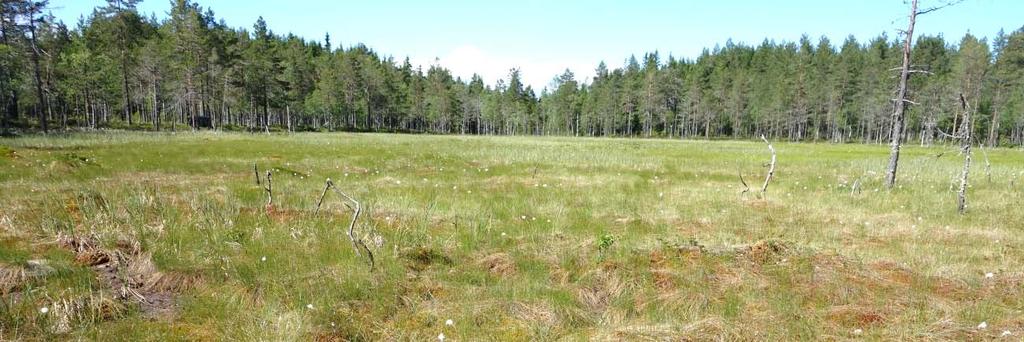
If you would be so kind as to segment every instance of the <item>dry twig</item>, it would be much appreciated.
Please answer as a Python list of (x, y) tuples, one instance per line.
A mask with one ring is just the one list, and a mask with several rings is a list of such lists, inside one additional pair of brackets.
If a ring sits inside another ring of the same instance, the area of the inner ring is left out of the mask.
[(762, 133), (761, 138), (768, 146), (768, 148), (771, 152), (771, 159), (765, 181), (761, 190), (762, 194), (766, 193), (769, 183), (773, 177), (775, 171), (776, 161), (776, 152), (774, 148), (770, 142), (766, 138)]
[(317, 207), (314, 214), (318, 213), (328, 189), (332, 190), (347, 202), (342, 202), (345, 206), (354, 212), (348, 228), (347, 235), (352, 243), (356, 255), (361, 255), (360, 247), (366, 252), (371, 270), (374, 268), (375, 262), (374, 257), (372, 252), (359, 236), (358, 238), (354, 231), (357, 221), (361, 214), (362, 209), (360, 203), (350, 196), (335, 186), (331, 179), (327, 179), (324, 189), (317, 203)]

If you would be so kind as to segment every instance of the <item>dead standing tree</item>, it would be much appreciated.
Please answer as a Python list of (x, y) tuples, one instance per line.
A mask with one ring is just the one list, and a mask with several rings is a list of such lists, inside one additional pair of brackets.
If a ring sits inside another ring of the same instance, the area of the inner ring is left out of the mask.
[(357, 256), (361, 255), (360, 247), (366, 252), (371, 270), (374, 268), (375, 263), (373, 253), (363, 241), (362, 238), (356, 236), (354, 230), (361, 213), (361, 207), (360, 203), (345, 193), (335, 186), (331, 179), (328, 178), (319, 200), (317, 202), (317, 206), (315, 210), (314, 215), (318, 214), (328, 190), (332, 190), (344, 200), (343, 203), (346, 207), (353, 211), (353, 215), (348, 228), (347, 235), (351, 242)]
[(959, 100), (963, 114), (963, 119), (960, 131), (956, 136), (961, 139), (961, 148), (965, 158), (960, 180), (957, 203), (958, 207), (958, 213), (962, 215), (966, 212), (966, 195), (968, 184), (968, 178), (971, 164), (972, 142), (972, 123), (971, 110), (969, 105), (962, 92), (959, 96)]
[(265, 190), (268, 196), (268, 201), (266, 206), (268, 210), (273, 208), (273, 201), (272, 178), (272, 172), (268, 170), (266, 176), (266, 184)]
[(771, 153), (771, 158), (769, 166), (768, 164), (769, 169), (767, 173), (766, 178), (762, 187), (761, 192), (762, 196), (766, 193), (768, 186), (774, 175), (776, 163), (776, 152), (774, 148), (770, 142), (766, 138), (762, 133), (761, 138), (767, 145)]
[(885, 184), (887, 189), (892, 189), (895, 184), (900, 153), (904, 115), (908, 101), (907, 96), (907, 83), (910, 75), (911, 57), (911, 46), (916, 17), (919, 14), (917, 8), (918, 4), (918, 0), (912, 0), (908, 27), (904, 44), (903, 53), (903, 60), (900, 75), (900, 80), (896, 99), (894, 99), (894, 110), (892, 116), (892, 124), (890, 134), (890, 159), (888, 164)]
[(904, 126), (904, 121), (907, 105), (914, 103), (907, 98), (908, 90), (908, 81), (911, 73), (922, 71), (911, 70), (911, 55), (913, 34), (917, 16), (929, 13), (961, 2), (961, 0), (947, 2), (941, 5), (921, 10), (918, 9), (918, 0), (911, 0), (911, 6), (908, 27), (904, 33), (905, 37), (903, 51), (902, 67), (900, 69), (899, 85), (894, 103), (891, 120), (890, 143), (890, 159), (887, 168), (885, 184), (886, 188), (891, 190), (895, 186)]

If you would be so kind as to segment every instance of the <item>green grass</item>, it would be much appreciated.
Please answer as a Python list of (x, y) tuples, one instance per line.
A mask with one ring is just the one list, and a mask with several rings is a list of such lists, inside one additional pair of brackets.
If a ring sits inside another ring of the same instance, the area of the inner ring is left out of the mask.
[[(191, 340), (434, 340), (442, 332), (449, 340), (726, 339), (760, 340), (879, 339), (988, 339), (1010, 331), (1016, 339), (1024, 335), (1024, 156), (1020, 150), (991, 150), (991, 182), (981, 155), (976, 153), (967, 215), (956, 215), (955, 183), (963, 160), (954, 152), (935, 158), (944, 148), (905, 147), (897, 190), (882, 189), (887, 147), (870, 145), (776, 144), (779, 168), (766, 196), (740, 192), (739, 172), (754, 189), (763, 181), (768, 152), (763, 143), (751, 142), (337, 134), (257, 135), (235, 134), (119, 134), (0, 139), (0, 270), (12, 275), (43, 259), (53, 272), (7, 279), (11, 286), (0, 303), (0, 339)], [(160, 273), (191, 281), (169, 292), (175, 304), (171, 314), (151, 318), (133, 299), (121, 300), (58, 237), (90, 237), (107, 251), (135, 242)], [(351, 215), (331, 193), (318, 218), (312, 212), (327, 177), (365, 207), (359, 227), (378, 259), (373, 272), (344, 235)], [(254, 182), (253, 163), (274, 171), (274, 209), (265, 209), (266, 195)], [(60, 303), (79, 303), (70, 309), (40, 313), (40, 308), (61, 308)], [(862, 192), (850, 192), (858, 178)]]

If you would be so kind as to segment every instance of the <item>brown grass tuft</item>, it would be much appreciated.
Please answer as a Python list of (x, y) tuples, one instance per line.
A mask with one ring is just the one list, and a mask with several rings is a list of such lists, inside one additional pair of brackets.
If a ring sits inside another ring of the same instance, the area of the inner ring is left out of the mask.
[(846, 327), (854, 327), (859, 328), (884, 324), (887, 320), (888, 314), (882, 311), (876, 306), (867, 306), (849, 304), (845, 305), (834, 306), (829, 309), (826, 315), (828, 320)]
[(476, 263), (484, 267), (492, 274), (504, 277), (510, 276), (516, 274), (516, 266), (512, 257), (505, 253), (494, 253), (480, 258)]
[(779, 258), (787, 253), (790, 249), (786, 243), (776, 240), (761, 240), (748, 247), (745, 254), (750, 260), (758, 264), (764, 264), (776, 262)]
[(547, 327), (553, 327), (558, 326), (560, 321), (558, 315), (548, 304), (538, 303), (527, 303), (517, 302), (512, 305), (511, 310), (513, 316), (522, 321), (527, 322), (540, 323), (540, 325)]
[(5, 264), (0, 264), (0, 295), (5, 295), (19, 290), (28, 277), (24, 268)]

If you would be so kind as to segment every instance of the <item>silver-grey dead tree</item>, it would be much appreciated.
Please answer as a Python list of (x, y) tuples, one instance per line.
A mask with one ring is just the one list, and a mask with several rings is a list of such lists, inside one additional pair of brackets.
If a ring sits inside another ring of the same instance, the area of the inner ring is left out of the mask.
[(968, 184), (968, 179), (971, 163), (972, 136), (971, 111), (969, 104), (961, 92), (959, 99), (963, 113), (963, 119), (961, 128), (958, 136), (961, 141), (961, 148), (965, 159), (960, 179), (960, 185), (958, 193), (958, 213), (962, 215), (966, 210), (966, 195)]
[(761, 192), (762, 196), (766, 193), (768, 186), (774, 175), (776, 164), (776, 152), (774, 148), (770, 142), (766, 138), (762, 133), (761, 138), (767, 145), (771, 153), (771, 158), (769, 166), (768, 164), (769, 169), (766, 176)]
[(894, 110), (892, 114), (892, 122), (890, 134), (890, 158), (887, 169), (885, 186), (891, 190), (895, 185), (901, 145), (904, 115), (907, 106), (907, 83), (910, 75), (912, 39), (917, 15), (918, 0), (912, 0), (908, 28), (905, 33), (905, 38), (903, 52), (903, 60), (900, 75), (897, 96), (894, 100)]
[(891, 189), (895, 186), (904, 126), (905, 113), (908, 104), (913, 103), (907, 98), (908, 88), (908, 80), (911, 73), (916, 71), (911, 70), (911, 54), (913, 34), (917, 16), (931, 12), (953, 5), (962, 1), (951, 1), (942, 5), (921, 10), (918, 9), (918, 0), (911, 0), (911, 8), (904, 42), (902, 65), (900, 69), (899, 85), (894, 103), (891, 120), (890, 143), (890, 159), (887, 168), (885, 184), (887, 189)]

